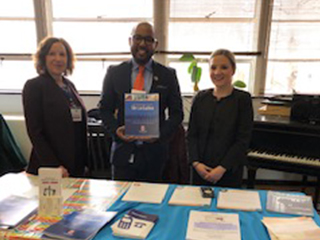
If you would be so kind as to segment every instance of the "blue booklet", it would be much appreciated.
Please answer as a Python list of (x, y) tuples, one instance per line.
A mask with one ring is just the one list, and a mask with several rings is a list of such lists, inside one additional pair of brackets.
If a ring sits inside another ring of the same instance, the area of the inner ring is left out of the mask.
[(135, 209), (131, 209), (120, 219), (114, 223), (111, 227), (114, 236), (137, 239), (143, 239), (147, 238), (147, 237), (154, 226), (158, 220), (158, 215), (148, 213), (140, 211)]
[(152, 94), (138, 93), (131, 93), (129, 94), (125, 94), (125, 135), (128, 136), (141, 137), (145, 137), (158, 138), (160, 134), (159, 127), (159, 94), (157, 93)]
[(86, 211), (74, 212), (65, 216), (63, 219), (44, 230), (43, 234), (42, 239), (52, 239), (75, 240), (85, 240), (93, 238), (102, 227), (106, 224), (113, 219), (117, 212), (113, 212), (109, 211), (105, 212), (100, 212), (92, 210), (84, 210)]

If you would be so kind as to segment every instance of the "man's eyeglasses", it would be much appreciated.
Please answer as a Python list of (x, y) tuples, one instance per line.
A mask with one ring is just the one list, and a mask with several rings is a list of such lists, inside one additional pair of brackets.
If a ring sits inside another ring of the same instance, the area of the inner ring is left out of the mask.
[(146, 44), (154, 44), (152, 43), (156, 42), (156, 39), (152, 38), (154, 37), (148, 36), (144, 37), (140, 35), (133, 35), (132, 38), (134, 42), (138, 44), (142, 42), (144, 40)]

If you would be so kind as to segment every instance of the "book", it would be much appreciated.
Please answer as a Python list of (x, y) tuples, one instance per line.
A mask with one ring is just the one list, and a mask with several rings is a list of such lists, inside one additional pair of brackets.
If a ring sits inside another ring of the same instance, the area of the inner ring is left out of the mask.
[(270, 217), (264, 217), (262, 220), (263, 224), (265, 225), (272, 240), (307, 240), (305, 239), (312, 240), (320, 240), (320, 228), (311, 217), (296, 217), (292, 218), (292, 217), (288, 218)]
[(159, 93), (152, 94), (138, 93), (129, 93), (125, 95), (125, 135), (128, 136), (143, 137), (147, 137), (158, 138), (160, 134), (159, 125)]
[(122, 199), (122, 201), (129, 201), (147, 203), (158, 203), (160, 204), (163, 200), (169, 186), (168, 184), (160, 184), (137, 182), (133, 182), (132, 184)]
[(93, 238), (102, 227), (106, 224), (113, 219), (117, 212), (110, 211), (104, 212), (100, 211), (96, 211), (87, 209), (79, 212), (75, 211), (70, 214), (66, 215), (63, 219), (45, 229), (42, 238), (45, 239), (52, 239), (75, 240), (85, 240)]
[(241, 236), (239, 219), (239, 215), (234, 213), (226, 214), (228, 213), (209, 212), (197, 211), (191, 210), (190, 212), (186, 236), (186, 240), (200, 240), (198, 239), (205, 240), (241, 240)]
[(262, 210), (259, 192), (255, 191), (242, 190), (232, 189), (221, 189), (218, 196), (217, 204), (217, 208), (222, 209), (232, 209), (248, 211), (260, 211)]
[(147, 238), (147, 237), (154, 226), (158, 220), (158, 216), (154, 214), (151, 214), (136, 210), (137, 209), (131, 209), (120, 219), (114, 223), (111, 227), (114, 236), (115, 236), (138, 239), (143, 239)]
[(5, 229), (13, 228), (20, 224), (21, 223), (26, 219), (36, 213), (36, 211), (38, 206), (38, 202), (36, 199), (32, 199), (19, 196), (11, 195), (0, 201), (0, 228)]
[(291, 110), (290, 106), (273, 105), (267, 104), (269, 105), (265, 105), (261, 106), (258, 110), (258, 113), (264, 115), (274, 115), (283, 116), (287, 117), (290, 116), (290, 112)]
[(194, 206), (210, 206), (211, 204), (212, 199), (210, 198), (206, 198), (202, 197), (201, 191), (201, 187), (189, 186), (177, 186), (174, 191), (168, 203), (169, 205), (173, 205)]
[(286, 193), (273, 191), (268, 191), (267, 196), (267, 201), (266, 208), (268, 211), (281, 213), (290, 214), (309, 216), (314, 216), (313, 205), (312, 199), (311, 196), (302, 195)]

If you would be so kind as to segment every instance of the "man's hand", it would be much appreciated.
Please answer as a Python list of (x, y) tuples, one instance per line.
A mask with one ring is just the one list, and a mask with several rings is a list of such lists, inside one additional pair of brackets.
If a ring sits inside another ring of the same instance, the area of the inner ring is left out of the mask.
[(130, 136), (126, 136), (125, 133), (125, 126), (120, 126), (116, 131), (117, 136), (121, 139), (126, 142), (131, 142), (135, 140), (134, 137)]
[(127, 136), (125, 134), (125, 126), (120, 126), (116, 131), (117, 136), (121, 139), (126, 142), (139, 141), (148, 142), (146, 143), (151, 143), (155, 142), (158, 138), (147, 137), (139, 136), (141, 137)]

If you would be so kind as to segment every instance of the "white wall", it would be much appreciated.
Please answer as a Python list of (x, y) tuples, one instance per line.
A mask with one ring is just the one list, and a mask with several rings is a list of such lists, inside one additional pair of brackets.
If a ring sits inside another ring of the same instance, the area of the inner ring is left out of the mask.
[[(22, 103), (21, 94), (1, 94), (0, 92), (0, 112), (2, 115), (9, 114), (19, 115), (23, 115), (23, 110)], [(100, 99), (100, 96), (96, 95), (98, 96), (82, 96), (83, 101), (84, 100), (87, 110), (96, 107)]]

